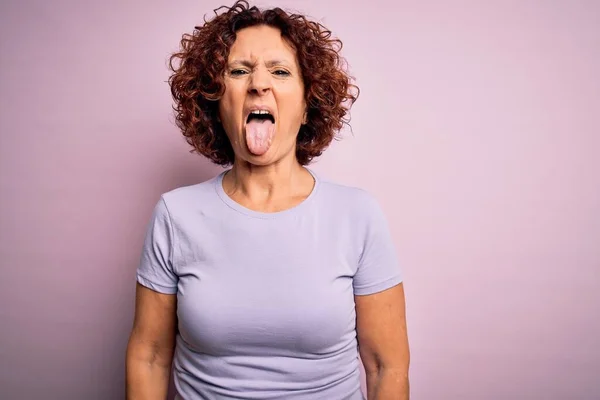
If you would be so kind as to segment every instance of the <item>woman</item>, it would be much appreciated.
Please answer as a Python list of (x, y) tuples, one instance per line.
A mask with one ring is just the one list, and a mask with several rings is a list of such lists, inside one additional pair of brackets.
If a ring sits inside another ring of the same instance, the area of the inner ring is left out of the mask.
[(360, 390), (359, 353), (367, 374), (368, 399), (408, 399), (408, 352), (402, 279), (384, 216), (375, 199), (362, 190), (326, 182), (305, 166), (315, 157), (320, 155), (343, 125), (348, 109), (358, 96), (341, 64), (339, 45), (321, 25), (277, 9), (263, 11), (239, 1), (182, 39), (181, 51), (172, 56), (181, 61), (169, 80), (177, 110), (177, 123), (193, 149), (220, 165), (232, 167), (209, 181), (164, 193), (154, 210), (137, 275), (135, 320), (127, 351), (127, 399), (165, 399), (172, 366), (178, 399), (328, 399), (364, 399)]

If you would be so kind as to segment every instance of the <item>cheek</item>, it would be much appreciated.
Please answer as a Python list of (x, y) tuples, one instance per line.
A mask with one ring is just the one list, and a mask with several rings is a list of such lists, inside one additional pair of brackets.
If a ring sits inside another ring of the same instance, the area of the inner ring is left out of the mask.
[(297, 120), (302, 118), (306, 109), (304, 96), (303, 91), (294, 90), (292, 91), (284, 92), (280, 98), (280, 112), (286, 115), (286, 119), (288, 120), (288, 123), (295, 124), (298, 122)]
[(239, 122), (238, 119), (241, 114), (240, 110), (241, 110), (240, 102), (236, 101), (236, 97), (231, 95), (230, 93), (224, 93), (219, 102), (219, 113), (221, 121), (225, 128), (237, 126)]
[(224, 91), (220, 101), (222, 105), (222, 112), (227, 112), (225, 113), (231, 114), (236, 112), (236, 108), (239, 108), (242, 103), (243, 105), (244, 97), (243, 95), (244, 91), (241, 87), (236, 87), (236, 85), (230, 83), (225, 86), (225, 91)]
[(224, 115), (230, 115), (232, 111), (232, 105), (233, 107), (231, 96), (226, 91), (221, 98), (219, 104), (219, 109), (221, 114)]

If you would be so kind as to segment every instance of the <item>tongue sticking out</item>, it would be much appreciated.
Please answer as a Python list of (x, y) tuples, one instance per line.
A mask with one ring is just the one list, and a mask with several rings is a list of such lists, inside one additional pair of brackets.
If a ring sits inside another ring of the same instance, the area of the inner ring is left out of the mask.
[(267, 119), (251, 119), (246, 126), (246, 140), (248, 148), (253, 155), (262, 155), (267, 152), (271, 145), (274, 132), (274, 123)]

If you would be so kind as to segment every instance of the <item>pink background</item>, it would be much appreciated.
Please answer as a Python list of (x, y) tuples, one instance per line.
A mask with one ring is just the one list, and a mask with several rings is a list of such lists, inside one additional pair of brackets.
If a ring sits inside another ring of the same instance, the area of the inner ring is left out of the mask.
[[(600, 1), (371, 1), (351, 7), (346, 0), (277, 2), (321, 20), (345, 41), (344, 52), (363, 92), (352, 113), (353, 128), (312, 167), (318, 172), (343, 183), (365, 187), (379, 198), (387, 212), (405, 271), (412, 359), (411, 380), (414, 400), (600, 399)], [(184, 31), (190, 31), (219, 1), (43, 1), (2, 1), (0, 8), (0, 399), (121, 399), (124, 392), (124, 352), (132, 320), (135, 270), (149, 213), (161, 192), (209, 178), (220, 170), (191, 153), (173, 125), (165, 62)]]

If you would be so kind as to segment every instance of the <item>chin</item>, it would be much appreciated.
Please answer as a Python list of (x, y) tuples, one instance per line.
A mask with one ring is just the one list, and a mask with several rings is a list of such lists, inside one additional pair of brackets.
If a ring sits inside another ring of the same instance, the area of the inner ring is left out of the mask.
[[(286, 156), (291, 153), (282, 153), (280, 148), (275, 147), (277, 146), (271, 146), (264, 154), (260, 155), (256, 155), (252, 153), (246, 148), (244, 150), (244, 154), (241, 158), (246, 162), (253, 165), (258, 166), (266, 166), (274, 164), (279, 162), (286, 158)], [(294, 154), (292, 149), (291, 154)]]
[(266, 154), (260, 155), (255, 155), (247, 151), (248, 157), (244, 160), (251, 164), (258, 166), (266, 166), (274, 163), (279, 161), (275, 153), (270, 150), (265, 153)]

